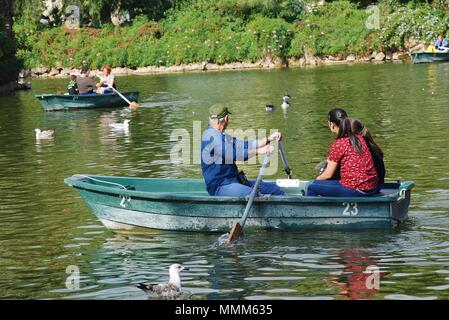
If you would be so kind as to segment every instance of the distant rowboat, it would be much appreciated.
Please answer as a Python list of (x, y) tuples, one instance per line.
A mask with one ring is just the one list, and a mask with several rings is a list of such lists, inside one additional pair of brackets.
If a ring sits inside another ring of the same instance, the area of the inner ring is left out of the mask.
[[(182, 231), (229, 231), (233, 223), (240, 218), (246, 205), (246, 199), (242, 197), (222, 197), (208, 196), (203, 179), (161, 179), (82, 175), (75, 175), (64, 180), (66, 184), (74, 187), (104, 225), (111, 229), (127, 229), (135, 226), (156, 229)], [(268, 228), (284, 230), (294, 230), (312, 228), (339, 229), (343, 228), (351, 229), (390, 228), (399, 224), (407, 219), (411, 193), (414, 183), (409, 181), (385, 183), (379, 196), (371, 197), (342, 198), (330, 197), (304, 197), (302, 193), (308, 181), (300, 181), (298, 186), (284, 188), (287, 196), (272, 196), (256, 198), (246, 224), (246, 228)]]
[[(36, 95), (36, 97), (41, 103), (45, 111), (51, 111), (73, 109), (98, 108), (115, 108), (128, 106), (127, 102), (117, 94), (113, 93), (109, 94), (99, 94), (77, 95), (46, 94)], [(128, 100), (138, 102), (139, 92), (128, 92), (123, 94)]]
[(411, 53), (411, 56), (414, 64), (420, 63), (441, 62), (449, 61), (449, 52), (437, 52), (433, 53), (429, 52), (413, 52), (415, 53)]

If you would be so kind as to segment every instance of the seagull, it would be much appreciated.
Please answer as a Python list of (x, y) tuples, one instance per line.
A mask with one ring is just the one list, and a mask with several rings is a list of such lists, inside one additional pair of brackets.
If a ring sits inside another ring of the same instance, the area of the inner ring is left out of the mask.
[(283, 102), (281, 106), (283, 109), (287, 109), (290, 105), (289, 99), (290, 101), (290, 96), (288, 94), (284, 94), (283, 98), (282, 96)]
[(110, 127), (117, 130), (123, 130), (127, 131), (129, 128), (129, 124), (130, 120), (129, 119), (125, 119), (123, 123), (114, 123), (110, 124)]
[(36, 139), (51, 139), (53, 138), (54, 130), (46, 130), (42, 131), (41, 129), (37, 128), (35, 129), (36, 135)]
[(273, 111), (274, 109), (274, 105), (270, 104), (266, 104), (265, 108), (267, 112), (268, 111)]
[(181, 285), (180, 272), (184, 270), (189, 270), (189, 269), (179, 264), (172, 264), (169, 269), (169, 282), (165, 283), (157, 284), (150, 284), (148, 285), (141, 283), (136, 287), (151, 295), (162, 296), (178, 296), (181, 292)]

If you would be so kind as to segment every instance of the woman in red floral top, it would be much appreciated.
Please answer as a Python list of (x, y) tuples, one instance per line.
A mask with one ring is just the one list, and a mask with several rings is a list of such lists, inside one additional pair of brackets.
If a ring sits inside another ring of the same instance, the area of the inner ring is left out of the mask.
[[(364, 139), (358, 134), (354, 134), (351, 129), (351, 123), (345, 111), (339, 108), (335, 108), (328, 113), (328, 123), (330, 130), (338, 136), (331, 146), (328, 155), (328, 163), (324, 172), (308, 186), (306, 196), (353, 197), (357, 197), (375, 194), (379, 191), (379, 181), (371, 153)], [(340, 164), (340, 180), (331, 180), (335, 173)]]

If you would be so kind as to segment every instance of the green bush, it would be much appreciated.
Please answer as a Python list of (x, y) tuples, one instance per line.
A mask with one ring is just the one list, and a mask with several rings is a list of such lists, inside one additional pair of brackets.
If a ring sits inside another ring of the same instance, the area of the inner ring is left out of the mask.
[(415, 7), (399, 7), (388, 15), (381, 30), (379, 37), (384, 47), (394, 50), (404, 45), (405, 41), (409, 38), (417, 40), (429, 42), (435, 39), (439, 34), (448, 35), (449, 17), (445, 11), (440, 9), (438, 6), (420, 5)]
[(449, 18), (438, 1), (431, 5), (415, 2), (405, 5), (396, 0), (384, 0), (377, 2), (381, 15), (381, 30), (370, 30), (365, 26), (368, 16), (363, 1), (334, 0), (323, 6), (313, 5), (313, 0), (185, 0), (179, 1), (180, 5), (165, 12), (164, 18), (156, 22), (149, 20), (147, 16), (136, 16), (131, 23), (121, 27), (105, 24), (100, 28), (83, 27), (79, 30), (68, 30), (63, 27), (43, 28), (19, 18), (15, 26), (17, 37), (17, 55), (30, 68), (42, 65), (50, 67), (79, 67), (85, 59), (94, 69), (108, 63), (113, 67), (167, 66), (206, 61), (220, 64), (239, 61), (254, 61), (267, 57), (301, 57), (308, 51), (315, 55), (333, 55), (364, 54), (376, 50), (394, 50), (402, 46), (410, 38), (425, 41), (435, 38), (438, 33), (447, 34)]
[(305, 49), (309, 49), (314, 55), (346, 55), (350, 53), (362, 53), (367, 52), (370, 48), (369, 43), (366, 42), (371, 32), (365, 25), (366, 20), (368, 16), (364, 10), (357, 9), (356, 5), (345, 1), (339, 1), (330, 3), (318, 10), (313, 14), (306, 16), (304, 20), (297, 23), (295, 34), (290, 50), (290, 55), (297, 57), (304, 55)]

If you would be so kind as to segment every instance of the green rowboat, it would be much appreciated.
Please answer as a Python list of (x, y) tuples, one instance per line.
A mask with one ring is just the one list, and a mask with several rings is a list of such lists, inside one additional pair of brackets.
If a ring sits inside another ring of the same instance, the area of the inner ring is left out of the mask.
[[(109, 229), (129, 229), (135, 226), (156, 229), (182, 231), (229, 231), (233, 223), (240, 219), (247, 202), (244, 197), (228, 197), (208, 196), (203, 179), (163, 179), (81, 175), (75, 175), (65, 179), (65, 183), (75, 188), (101, 222)], [(309, 228), (339, 229), (343, 228), (350, 229), (390, 228), (398, 225), (407, 219), (411, 193), (414, 183), (409, 181), (385, 183), (379, 196), (350, 198), (322, 197), (307, 197), (302, 195), (309, 181), (301, 181), (294, 187), (283, 188), (288, 194), (284, 196), (265, 196), (256, 198), (246, 224), (246, 228), (266, 228), (286, 230), (295, 230)]]
[[(98, 94), (76, 95), (43, 94), (35, 96), (41, 103), (45, 111), (49, 111), (73, 109), (97, 108), (124, 107), (128, 106), (127, 102), (117, 94), (113, 93), (109, 94)], [(127, 92), (123, 94), (128, 100), (138, 102), (139, 92)]]
[(437, 52), (433, 53), (427, 52), (414, 52), (416, 53), (411, 53), (412, 59), (414, 64), (420, 63), (441, 62), (449, 61), (449, 52)]

